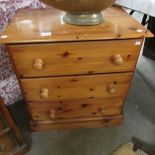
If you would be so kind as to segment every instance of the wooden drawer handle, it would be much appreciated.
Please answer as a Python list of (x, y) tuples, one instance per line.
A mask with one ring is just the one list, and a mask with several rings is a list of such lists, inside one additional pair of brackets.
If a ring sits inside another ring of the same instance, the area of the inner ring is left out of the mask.
[(107, 111), (103, 108), (100, 110), (101, 114), (105, 114), (106, 112)]
[(34, 69), (37, 70), (43, 70), (44, 66), (44, 63), (42, 59), (35, 59), (33, 65)]
[(49, 97), (49, 90), (47, 88), (43, 88), (42, 90), (41, 88), (40, 97), (44, 99), (45, 99)]
[(111, 84), (107, 87), (107, 91), (111, 94), (115, 94), (116, 90), (115, 86), (113, 85), (115, 84)]
[(122, 65), (124, 61), (120, 54), (117, 54), (113, 56), (112, 59), (113, 63), (116, 65)]
[(56, 117), (55, 110), (53, 110), (53, 109), (49, 111), (49, 118), (52, 119)]

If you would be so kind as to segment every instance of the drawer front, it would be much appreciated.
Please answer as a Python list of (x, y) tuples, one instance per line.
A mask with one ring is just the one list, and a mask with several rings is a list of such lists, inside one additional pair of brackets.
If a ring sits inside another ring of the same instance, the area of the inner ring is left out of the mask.
[(79, 99), (81, 100), (85, 99), (102, 98), (118, 97), (122, 97), (126, 96), (129, 85), (131, 80), (132, 74), (133, 73), (122, 73), (118, 74), (110, 74), (96, 75), (76, 76), (62, 77), (44, 78), (22, 79), (21, 78), (21, 83), (23, 87), (27, 101), (30, 102), (48, 102), (54, 101), (52, 102), (65, 101), (74, 101)]
[(59, 43), (32, 45), (8, 45), (17, 71), (20, 77), (54, 76), (59, 75), (70, 75), (83, 74), (102, 73), (119, 72), (128, 71), (132, 71), (134, 68), (141, 48), (142, 42), (142, 39), (137, 40), (131, 40), (109, 41), (99, 41), (89, 42), (67, 43)]
[(33, 102), (29, 103), (30, 111), (31, 111), (32, 119), (35, 121), (43, 121), (50, 120), (63, 119), (87, 117), (109, 116), (114, 115), (119, 115), (122, 113), (123, 105), (123, 98), (116, 98), (114, 99), (111, 98), (107, 99), (84, 99), (72, 101), (50, 102)]
[(15, 149), (18, 147), (18, 143), (17, 143), (16, 139), (12, 133), (9, 134), (5, 136), (1, 137), (0, 142), (0, 154), (4, 155), (8, 155), (10, 153)]

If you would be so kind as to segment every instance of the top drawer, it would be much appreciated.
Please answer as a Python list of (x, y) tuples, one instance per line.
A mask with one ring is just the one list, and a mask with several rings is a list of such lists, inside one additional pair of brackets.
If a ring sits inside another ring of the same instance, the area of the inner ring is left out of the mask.
[(20, 77), (32, 77), (66, 75), (86, 74), (99, 73), (118, 72), (131, 71), (134, 69), (139, 53), (142, 44), (142, 40), (140, 39), (138, 40), (130, 40), (108, 41), (92, 41), (88, 42), (56, 43), (43, 44), (21, 45), (9, 45), (9, 49), (11, 53), (16, 69)]

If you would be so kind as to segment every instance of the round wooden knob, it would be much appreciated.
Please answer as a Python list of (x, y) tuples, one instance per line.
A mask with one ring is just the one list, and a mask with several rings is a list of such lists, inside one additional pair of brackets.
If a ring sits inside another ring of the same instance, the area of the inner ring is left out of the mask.
[(53, 109), (49, 111), (49, 117), (52, 119), (56, 117), (55, 110), (53, 110)]
[(40, 94), (41, 98), (45, 99), (48, 98), (49, 94), (49, 90), (47, 88), (43, 88), (42, 90), (41, 88), (41, 93)]
[(120, 54), (117, 54), (113, 56), (112, 59), (113, 63), (116, 65), (122, 65), (124, 61), (123, 60), (123, 59)]
[(107, 111), (103, 108), (100, 110), (101, 114), (105, 114), (106, 112)]
[(34, 69), (37, 70), (43, 70), (43, 67), (44, 63), (42, 59), (35, 59), (33, 65)]
[(116, 91), (116, 89), (114, 85), (112, 84), (110, 84), (107, 88), (107, 89), (110, 94), (114, 94)]

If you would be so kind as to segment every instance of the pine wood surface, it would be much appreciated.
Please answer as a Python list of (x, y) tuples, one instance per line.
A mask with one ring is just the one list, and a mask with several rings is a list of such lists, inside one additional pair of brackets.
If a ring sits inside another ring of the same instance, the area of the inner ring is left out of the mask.
[[(29, 104), (29, 106), (32, 118), (35, 121), (43, 121), (48, 120), (59, 119), (87, 117), (105, 116), (112, 115), (120, 115), (122, 112), (124, 100), (127, 94), (128, 89), (131, 81), (131, 77), (132, 73), (122, 73), (118, 74), (114, 74), (90, 75), (66, 77), (41, 78), (27, 79), (21, 79), (21, 84), (22, 84), (26, 99)], [(42, 90), (45, 89), (46, 94), (42, 97)]]
[(29, 105), (32, 116), (32, 119), (35, 121), (43, 121), (60, 119), (77, 118), (91, 117), (104, 116), (120, 115), (122, 112), (124, 98), (119, 97), (119, 98), (98, 99), (86, 99), (66, 101), (50, 102), (30, 102)]
[(123, 120), (123, 108), (131, 82), (138, 58), (141, 47), (145, 37), (153, 37), (151, 33), (122, 9), (114, 6), (102, 12), (105, 20), (103, 24), (92, 26), (78, 26), (65, 24), (62, 19), (64, 12), (52, 8), (35, 10), (27, 9), (23, 9), (17, 12), (16, 16), (12, 19), (9, 25), (3, 32), (0, 39), (0, 43), (6, 43), (17, 75), (25, 98), (30, 117), (30, 123), (32, 131), (42, 131), (56, 129), (68, 129), (90, 127), (96, 127), (114, 125), (120, 124)]
[(102, 24), (94, 26), (78, 26), (66, 24), (63, 21), (62, 17), (64, 14), (64, 12), (57, 10), (53, 8), (49, 9), (38, 9), (34, 10), (30, 9), (23, 9), (17, 12), (17, 14), (11, 21), (8, 27), (4, 31), (1, 36), (0, 43), (28, 43), (51, 42), (56, 42), (77, 41), (100, 40), (118, 39), (137, 38), (151, 37), (153, 36), (146, 28), (139, 24), (136, 20), (132, 18), (122, 9), (118, 7), (114, 7), (109, 8), (102, 12), (105, 22)]
[[(114, 74), (98, 75), (74, 76), (64, 77), (44, 78), (43, 78), (21, 79), (21, 82), (27, 101), (31, 102), (32, 101), (57, 101), (74, 100), (88, 98), (92, 97), (97, 98), (98, 98), (121, 97), (126, 95), (126, 94), (128, 90), (131, 79), (132, 74), (130, 73), (121, 73), (119, 74)], [(47, 89), (47, 95), (43, 96), (42, 94), (44, 93), (44, 89)], [(110, 91), (114, 89), (114, 93)]]
[[(12, 58), (15, 64), (15, 66), (19, 76), (23, 78), (28, 77), (42, 77), (46, 76), (69, 75), (85, 74), (100, 73), (120, 72), (127, 71), (133, 71), (143, 42), (141, 39), (137, 39), (133, 40), (109, 41), (86, 42), (70, 43), (40, 44), (34, 45), (36, 44), (28, 45), (9, 45), (9, 51), (11, 51)], [(119, 55), (123, 63), (117, 64), (117, 55)]]
[(94, 128), (101, 127), (106, 126), (104, 127), (115, 125), (119, 125), (121, 124), (123, 120), (123, 116), (122, 115), (118, 115), (120, 116), (106, 117), (90, 118), (84, 119), (76, 119), (64, 122), (65, 121), (45, 121), (35, 122), (31, 122), (31, 130), (34, 131), (42, 131), (59, 130), (69, 129), (84, 128)]

